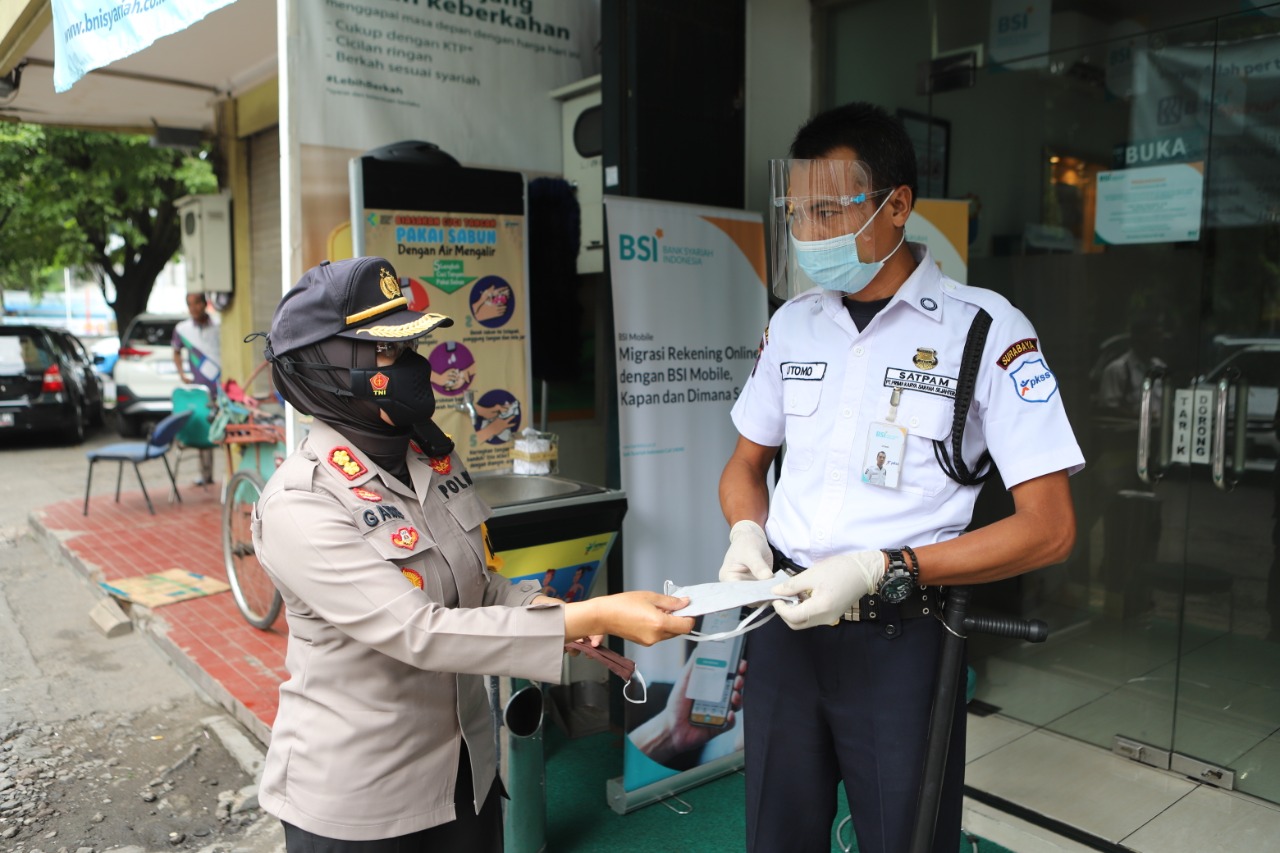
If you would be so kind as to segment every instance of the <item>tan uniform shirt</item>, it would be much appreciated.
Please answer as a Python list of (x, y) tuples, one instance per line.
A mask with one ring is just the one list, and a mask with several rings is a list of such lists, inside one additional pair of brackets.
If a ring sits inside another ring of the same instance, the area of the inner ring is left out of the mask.
[(407, 834), (454, 820), (454, 785), (462, 738), (470, 753), (477, 813), (496, 774), (493, 728), (483, 675), (505, 675), (549, 682), (560, 681), (565, 623), (560, 605), (526, 606), (540, 592), (536, 582), (514, 583), (485, 569), (481, 524), (492, 512), (477, 496), (458, 454), (432, 460), (411, 451), (407, 460), (414, 490), (380, 469), (334, 429), (317, 421), (300, 450), (289, 457), (269, 481), (255, 509), (252, 534), (259, 558), (283, 595), (289, 632), (287, 670), (258, 797), (265, 811), (315, 834), (346, 840), (373, 840)]

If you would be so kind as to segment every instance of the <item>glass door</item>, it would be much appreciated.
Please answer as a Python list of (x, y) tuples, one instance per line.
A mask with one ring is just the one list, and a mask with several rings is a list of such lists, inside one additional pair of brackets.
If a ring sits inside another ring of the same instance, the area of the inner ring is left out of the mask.
[[(1162, 140), (1161, 124), (1147, 121), (1151, 92), (1143, 54), (1152, 35), (1045, 53), (1004, 63), (986, 62), (972, 87), (933, 94), (929, 114), (950, 123), (952, 195), (971, 198), (969, 282), (1001, 292), (1032, 319), (1088, 464), (1071, 482), (1077, 513), (1077, 548), (1066, 563), (977, 589), (974, 609), (1048, 621), (1050, 641), (1035, 646), (979, 636), (969, 640), (978, 700), (1016, 719), (1165, 766), (1174, 744), (1182, 613), (1178, 588), (1186, 559), (1187, 493), (1197, 472), (1190, 466), (1163, 466), (1160, 479), (1139, 477), (1137, 461), (1140, 431), (1156, 450), (1170, 420), (1164, 414), (1166, 390), (1195, 377), (1206, 259), (1200, 220), (1207, 138)], [(1160, 32), (1160, 46), (1214, 44), (1213, 22)], [(1009, 509), (980, 499), (975, 525), (989, 524)], [(1154, 597), (1150, 577), (1167, 573), (1174, 601)], [(1150, 182), (1161, 182), (1175, 197), (1162, 202)], [(1145, 386), (1148, 420), (1142, 419)]]
[(970, 261), (970, 281), (1000, 290), (1032, 318), (1060, 384), (1089, 467), (1072, 482), (1078, 514), (1078, 547), (1067, 564), (983, 589), (978, 603), (1049, 621), (1053, 635), (1044, 647), (980, 639), (972, 644), (980, 699), (1017, 718), (1213, 784), (1280, 802), (1280, 565), (1277, 561), (1277, 391), (1280, 375), (1280, 67), (1280, 18), (1257, 11), (1042, 56), (981, 72), (974, 90), (935, 95), (931, 113), (964, 126), (966, 113), (987, 118), (986, 153), (1025, 179), (989, 186), (1006, 211)]
[[(1277, 387), (1280, 377), (1280, 4), (1210, 0), (1194, 6), (1137, 1), (1044, 7), (1049, 18), (1002, 21), (990, 3), (869, 0), (830, 13), (823, 83), (827, 105), (862, 99), (890, 106), (926, 130), (924, 195), (969, 203), (968, 283), (999, 291), (1031, 318), (1089, 465), (1070, 482), (1077, 511), (1077, 548), (1065, 563), (977, 589), (974, 610), (1047, 620), (1052, 634), (1044, 645), (1025, 644), (979, 635), (969, 640), (978, 701), (1011, 717), (1142, 761), (1280, 803), (1280, 568), (1277, 563)], [(1012, 509), (1001, 488), (983, 490), (974, 524), (990, 523)], [(934, 21), (931, 37), (876, 43), (866, 32), (916, 33), (923, 19)]]
[(1185, 504), (1186, 556), (1180, 572), (1161, 573), (1151, 581), (1157, 609), (1181, 611), (1180, 659), (1158, 673), (1177, 678), (1171, 770), (1280, 803), (1280, 565), (1277, 561), (1277, 387), (1280, 383), (1280, 113), (1280, 6), (1265, 10), (1219, 19), (1214, 41), (1165, 52), (1158, 61), (1161, 98), (1196, 98), (1203, 107), (1180, 121), (1174, 131), (1207, 137), (1202, 245), (1205, 259), (1196, 367), (1192, 377), (1169, 374), (1164, 392), (1170, 425), (1158, 438), (1161, 471), (1187, 465), (1191, 475), (1185, 484), (1172, 490), (1157, 482), (1154, 493)]

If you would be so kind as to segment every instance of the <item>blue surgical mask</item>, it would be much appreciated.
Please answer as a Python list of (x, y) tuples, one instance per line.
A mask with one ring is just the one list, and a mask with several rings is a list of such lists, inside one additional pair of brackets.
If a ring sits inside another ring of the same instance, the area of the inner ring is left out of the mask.
[(819, 241), (800, 241), (792, 235), (791, 240), (797, 264), (809, 279), (824, 289), (853, 294), (863, 290), (876, 276), (890, 257), (899, 249), (905, 240), (905, 233), (897, 246), (883, 258), (877, 261), (864, 262), (857, 255), (856, 240), (871, 223), (892, 196), (891, 193), (857, 232)]

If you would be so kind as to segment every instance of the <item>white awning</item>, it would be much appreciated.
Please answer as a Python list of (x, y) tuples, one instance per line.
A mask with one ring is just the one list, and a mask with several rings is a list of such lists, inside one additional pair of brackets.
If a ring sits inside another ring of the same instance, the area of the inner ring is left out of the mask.
[(54, 41), (50, 24), (25, 52), (18, 92), (8, 97), (0, 96), (0, 119), (46, 124), (148, 132), (157, 127), (212, 130), (214, 117), (213, 104), (278, 75), (275, 0), (237, 0), (178, 33), (159, 39), (144, 50), (87, 74), (66, 93), (55, 94), (53, 81)]

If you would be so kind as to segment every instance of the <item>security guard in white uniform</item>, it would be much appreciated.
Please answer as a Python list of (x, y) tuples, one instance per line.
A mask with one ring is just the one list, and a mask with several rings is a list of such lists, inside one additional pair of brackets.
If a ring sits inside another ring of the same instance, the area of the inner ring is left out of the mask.
[(515, 585), (487, 569), (482, 523), (490, 514), (453, 444), (430, 420), (434, 405), (429, 363), (414, 351), (415, 340), (450, 319), (415, 310), (416, 295), (403, 293), (391, 263), (375, 257), (323, 264), (308, 271), (277, 307), (266, 350), (277, 386), (292, 405), (316, 418), (309, 436), (270, 479), (255, 509), (253, 529), (256, 552), (284, 598), (289, 632), (285, 681), (258, 796), (265, 810), (283, 819), (288, 851), (312, 853), (464, 850), (499, 853), (503, 845), (492, 723), (482, 675), (505, 675), (557, 683), (566, 640), (611, 632), (647, 644), (691, 630), (693, 619), (670, 615), (688, 601), (648, 592), (623, 593), (567, 604), (545, 598), (532, 580)]
[[(732, 531), (720, 578), (727, 581), (769, 577), (779, 568), (791, 574), (774, 591), (803, 597), (797, 604), (776, 603), (780, 617), (749, 636), (750, 676), (744, 690), (748, 851), (828, 851), (839, 781), (844, 781), (860, 852), (900, 853), (908, 848), (918, 794), (943, 625), (938, 618), (939, 587), (996, 580), (1066, 559), (1074, 543), (1075, 525), (1067, 478), (1084, 460), (1065, 415), (1057, 385), (1030, 321), (1001, 296), (945, 278), (924, 247), (903, 241), (915, 194), (916, 168), (911, 143), (897, 122), (876, 106), (852, 103), (815, 117), (797, 133), (790, 160), (773, 161), (775, 283), (793, 297), (770, 320), (754, 370), (731, 414), (741, 438), (722, 475), (719, 497)], [(954, 853), (959, 844), (965, 711), (958, 701), (934, 850)], [(1015, 498), (1016, 514), (965, 536), (989, 453)], [(990, 321), (984, 347), (973, 351), (964, 383), (966, 342), (979, 312)], [(782, 473), (770, 504), (765, 477), (783, 444)], [(884, 476), (863, 477), (884, 454)]]

